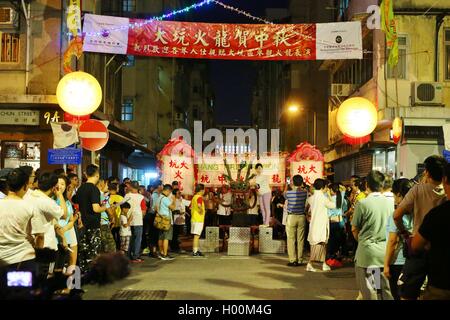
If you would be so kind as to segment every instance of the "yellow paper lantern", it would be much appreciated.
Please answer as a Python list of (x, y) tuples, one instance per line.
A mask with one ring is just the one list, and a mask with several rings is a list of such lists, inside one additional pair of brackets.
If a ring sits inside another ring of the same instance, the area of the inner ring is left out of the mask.
[(378, 120), (377, 110), (373, 103), (366, 99), (359, 97), (351, 98), (343, 102), (339, 108), (337, 114), (337, 124), (340, 131), (345, 135), (354, 138), (359, 138), (364, 137), (372, 133), (376, 128)]
[(97, 110), (102, 101), (102, 90), (100, 85), (96, 78), (87, 73), (78, 71), (79, 72), (73, 72), (66, 75), (61, 79), (57, 87), (57, 92), (56, 92), (58, 103), (65, 112), (75, 116), (83, 116), (91, 114)]

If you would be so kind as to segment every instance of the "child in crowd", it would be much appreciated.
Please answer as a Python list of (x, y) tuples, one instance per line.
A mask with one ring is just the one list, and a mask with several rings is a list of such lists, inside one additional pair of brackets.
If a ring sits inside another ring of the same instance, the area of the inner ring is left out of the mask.
[(120, 223), (120, 242), (121, 244), (120, 249), (123, 254), (127, 254), (128, 253), (131, 235), (131, 231), (130, 224), (132, 220), (132, 218), (129, 214), (129, 209), (130, 211), (131, 205), (127, 202), (124, 203), (120, 205), (121, 210)]

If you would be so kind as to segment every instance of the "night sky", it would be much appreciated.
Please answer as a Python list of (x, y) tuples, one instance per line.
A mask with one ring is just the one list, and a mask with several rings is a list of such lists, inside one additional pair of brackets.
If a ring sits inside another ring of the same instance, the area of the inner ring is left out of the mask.
[[(216, 112), (215, 116), (217, 124), (226, 124), (249, 125), (251, 120), (250, 107), (252, 100), (252, 89), (256, 79), (256, 71), (252, 62), (248, 61), (240, 61), (210, 60), (210, 79), (216, 98)], [(234, 12), (225, 9), (217, 5), (210, 4), (210, 6), (198, 9), (195, 14), (190, 16), (190, 21), (217, 23), (257, 23), (246, 17)], [(288, 4), (289, 0), (222, 0), (222, 2), (248, 12), (253, 15), (259, 17), (264, 17), (266, 8), (286, 8)]]

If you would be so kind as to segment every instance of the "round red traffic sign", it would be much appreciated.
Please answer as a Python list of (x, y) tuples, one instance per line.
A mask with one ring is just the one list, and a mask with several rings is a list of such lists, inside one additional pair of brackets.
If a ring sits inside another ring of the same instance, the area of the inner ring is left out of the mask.
[(100, 121), (91, 119), (86, 121), (80, 126), (79, 130), (79, 134), (81, 145), (84, 149), (91, 151), (97, 151), (103, 148), (107, 144), (109, 137), (109, 133), (107, 127)]

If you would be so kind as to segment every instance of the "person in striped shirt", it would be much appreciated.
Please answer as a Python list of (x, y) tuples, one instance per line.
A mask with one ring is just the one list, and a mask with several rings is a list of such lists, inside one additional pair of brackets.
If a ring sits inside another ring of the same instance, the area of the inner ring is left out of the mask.
[(286, 227), (287, 239), (287, 244), (289, 260), (288, 266), (298, 266), (304, 264), (303, 259), (303, 252), (305, 236), (305, 228), (306, 222), (305, 209), (307, 196), (307, 192), (302, 189), (303, 179), (300, 175), (295, 175), (293, 178), (293, 182), (294, 186), (293, 190), (285, 192), (285, 197), (287, 200), (287, 214), (288, 214)]

